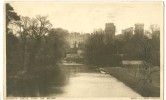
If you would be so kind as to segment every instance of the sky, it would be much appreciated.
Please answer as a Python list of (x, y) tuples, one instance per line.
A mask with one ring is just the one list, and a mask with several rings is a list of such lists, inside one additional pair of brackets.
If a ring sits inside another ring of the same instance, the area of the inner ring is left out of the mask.
[(118, 2), (106, 3), (76, 3), (70, 3), (50, 2), (11, 2), (10, 4), (19, 15), (23, 16), (34, 17), (37, 15), (48, 16), (48, 18), (53, 25), (54, 28), (61, 28), (66, 29), (70, 32), (90, 33), (94, 31), (94, 29), (102, 28), (103, 30), (105, 27), (105, 23), (114, 23), (116, 27), (116, 34), (120, 34), (122, 29), (124, 29), (130, 27), (134, 27), (135, 22), (136, 23), (144, 23), (145, 25), (145, 29), (149, 29), (147, 28), (152, 24), (156, 24), (160, 25), (163, 21), (163, 6), (162, 2), (158, 2), (152, 3), (154, 2), (126, 2), (122, 3)]

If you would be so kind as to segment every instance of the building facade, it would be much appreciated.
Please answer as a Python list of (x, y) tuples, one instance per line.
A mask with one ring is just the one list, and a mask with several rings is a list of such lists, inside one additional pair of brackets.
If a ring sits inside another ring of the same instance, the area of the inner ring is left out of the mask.
[(78, 48), (81, 44), (85, 42), (90, 35), (91, 34), (82, 34), (75, 32), (74, 33), (70, 33), (68, 37), (67, 36), (67, 40), (70, 46), (70, 48)]

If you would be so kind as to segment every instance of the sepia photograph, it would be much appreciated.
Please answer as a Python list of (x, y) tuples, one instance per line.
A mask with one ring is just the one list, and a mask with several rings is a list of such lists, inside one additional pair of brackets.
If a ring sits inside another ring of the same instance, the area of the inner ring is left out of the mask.
[(38, 97), (73, 98), (117, 98), (121, 100), (120, 98), (130, 98), (140, 99), (149, 98), (163, 100), (163, 77), (164, 73), (163, 66), (164, 68), (163, 59), (163, 41), (164, 36), (163, 25), (164, 7), (163, 2), (42, 2), (12, 1), (4, 3), (4, 73), (4, 77), (3, 81), (4, 85), (4, 89), (3, 93), (5, 98), (23, 97)]

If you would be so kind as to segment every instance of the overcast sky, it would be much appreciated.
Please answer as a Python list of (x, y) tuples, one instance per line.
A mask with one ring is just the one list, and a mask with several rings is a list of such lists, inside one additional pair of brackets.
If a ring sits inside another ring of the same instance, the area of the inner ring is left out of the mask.
[(150, 24), (156, 24), (160, 25), (162, 22), (162, 8), (162, 4), (161, 2), (155, 3), (126, 3), (90, 3), (58, 3), (48, 2), (50, 3), (42, 2), (38, 3), (32, 2), (34, 3), (20, 2), (12, 2), (11, 4), (16, 12), (20, 15), (25, 16), (34, 17), (37, 15), (41, 15), (48, 16), (48, 18), (55, 28), (62, 28), (66, 29), (70, 32), (72, 31), (76, 32), (80, 32), (87, 33), (93, 32), (94, 29), (100, 28), (104, 29), (105, 25), (105, 23), (111, 22), (115, 24), (116, 26), (117, 31), (116, 35), (120, 33), (122, 29), (130, 27), (134, 27), (135, 22), (136, 23), (144, 23), (145, 25), (146, 30)]

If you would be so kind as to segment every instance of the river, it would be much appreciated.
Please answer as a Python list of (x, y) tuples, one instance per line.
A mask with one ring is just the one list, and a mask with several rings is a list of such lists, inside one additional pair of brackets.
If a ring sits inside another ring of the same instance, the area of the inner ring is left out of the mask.
[(61, 90), (61, 92), (57, 93), (51, 93), (47, 96), (64, 97), (69, 97), (73, 98), (77, 97), (81, 98), (86, 97), (140, 97), (141, 95), (137, 93), (123, 83), (117, 80), (117, 79), (110, 75), (109, 74), (101, 73), (95, 68), (88, 67), (84, 65), (76, 65), (68, 64), (70, 65), (65, 64), (61, 66), (65, 69), (64, 71), (66, 74), (68, 78), (68, 82), (65, 86), (57, 87), (50, 87), (53, 89), (57, 89), (57, 88)]

